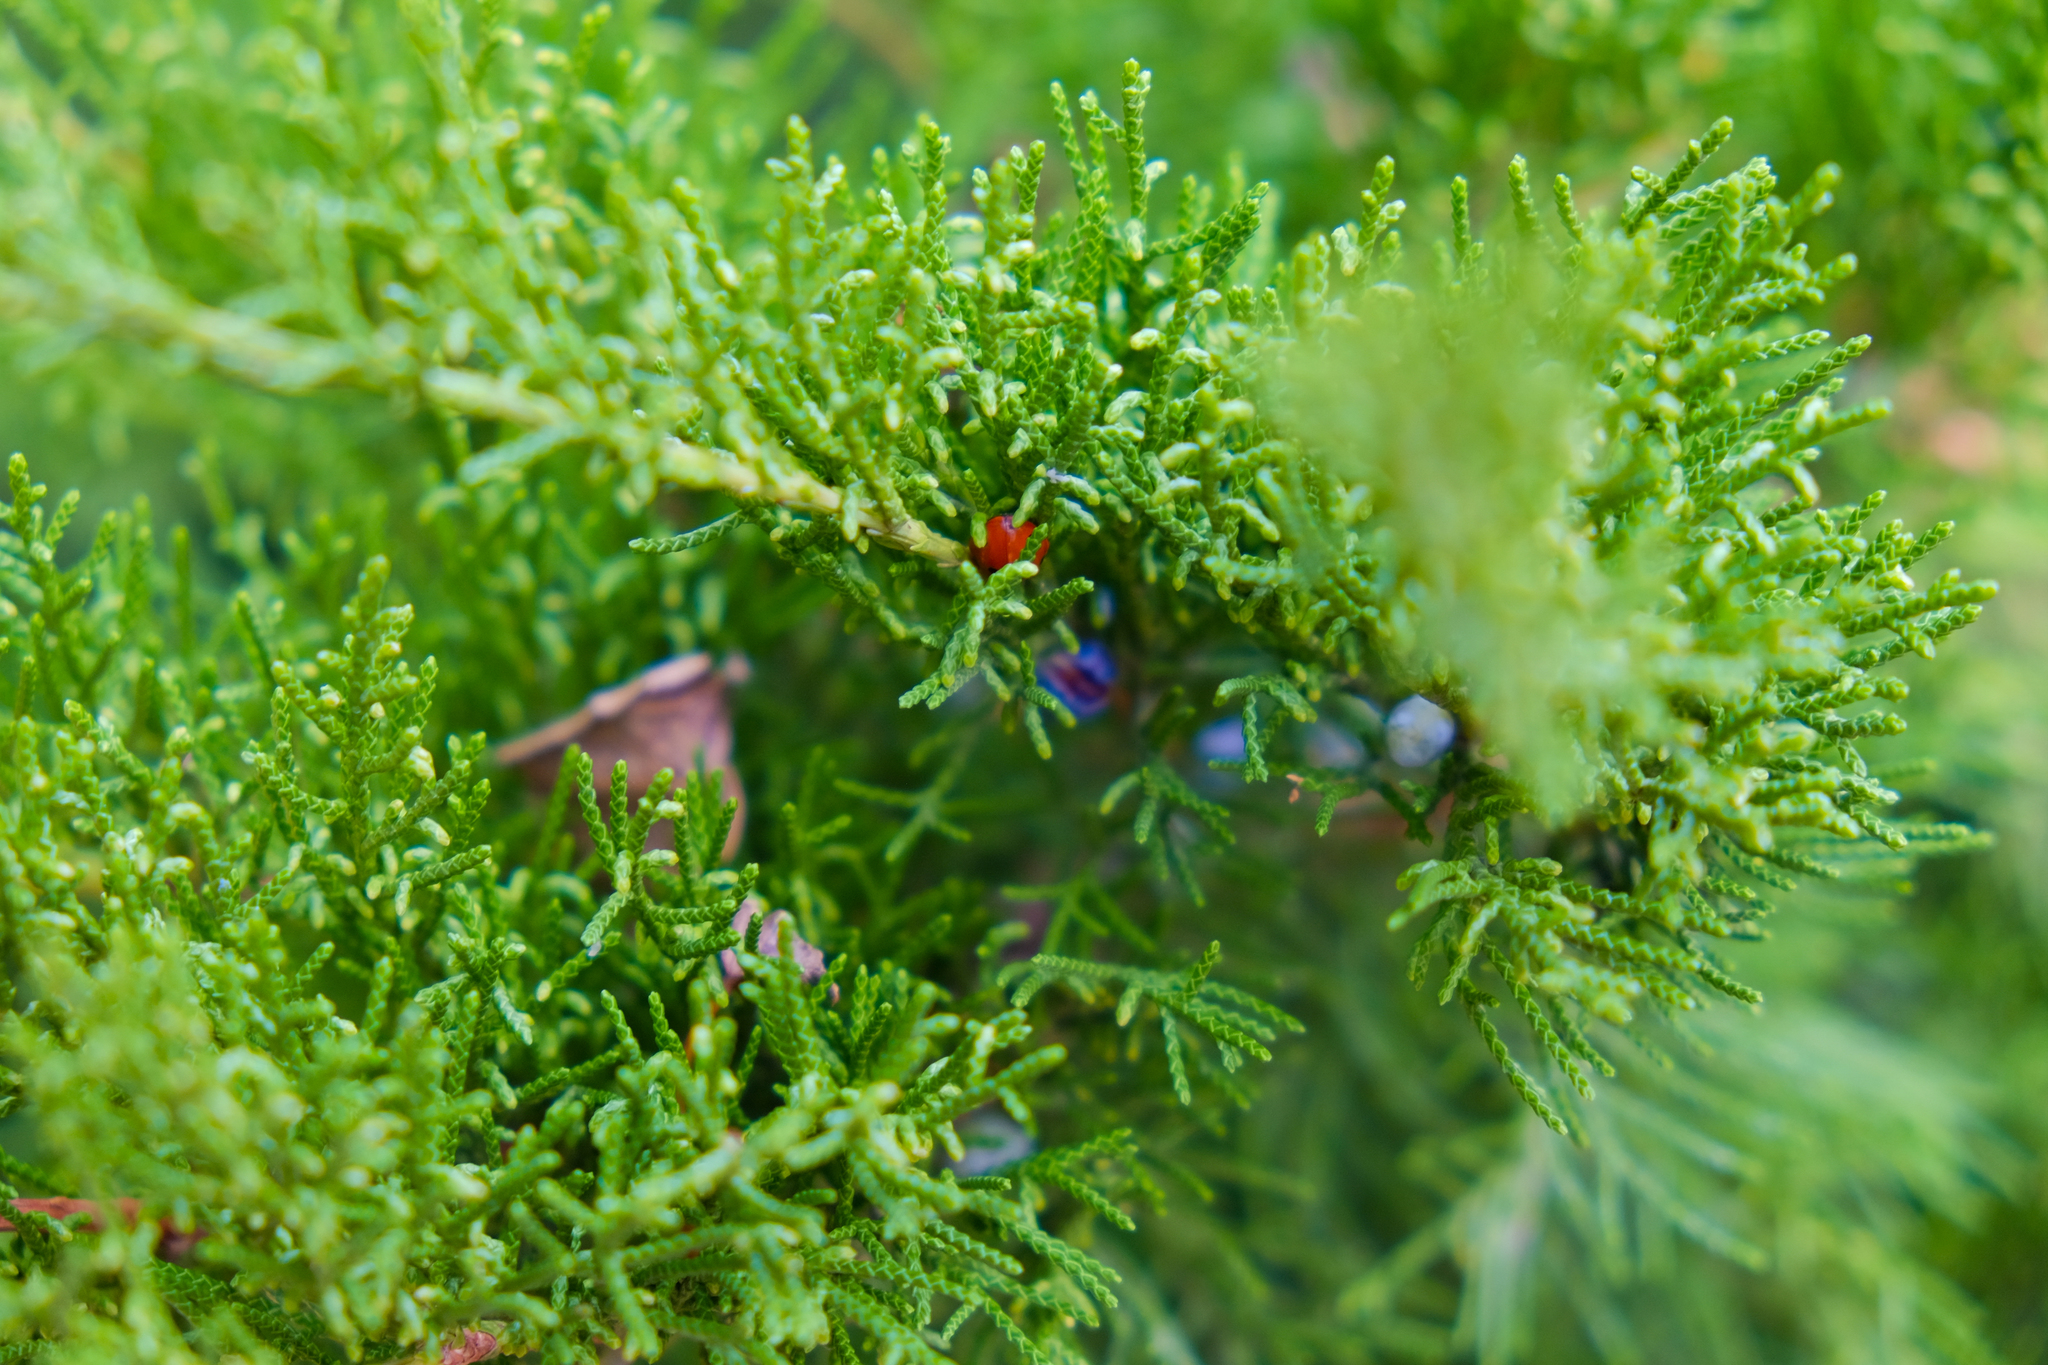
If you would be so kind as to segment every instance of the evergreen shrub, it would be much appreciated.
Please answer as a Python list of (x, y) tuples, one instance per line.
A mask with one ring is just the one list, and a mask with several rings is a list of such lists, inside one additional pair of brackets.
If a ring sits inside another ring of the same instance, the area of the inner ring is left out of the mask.
[[(1761, 159), (1706, 179), (1727, 121), (1600, 206), (1512, 161), (1497, 239), (1483, 241), (1461, 179), (1427, 251), (1404, 253), (1393, 163), (1381, 162), (1351, 223), (1283, 246), (1254, 183), (1170, 180), (1143, 135), (1149, 75), (1132, 62), (1111, 104), (1053, 89), (1051, 136), (959, 177), (937, 124), (850, 167), (794, 119), (760, 175), (744, 120), (774, 92), (652, 7), (244, 4), (206, 11), (111, 1), (11, 7), (0, 122), (0, 299), (14, 363), (55, 383), (130, 385), (163, 412), (214, 412), (241, 455), (203, 443), (188, 464), (213, 514), (210, 540), (132, 505), (67, 540), (80, 500), (34, 481), (65, 455), (14, 456), (0, 566), (0, 663), (15, 696), (0, 764), (6, 1095), (38, 1157), (4, 1156), (0, 1358), (70, 1360), (652, 1358), (679, 1340), (718, 1360), (1084, 1359), (1153, 1276), (1126, 1233), (1208, 1196), (1236, 1108), (1266, 1105), (1257, 1067), (1302, 1046), (1239, 842), (1247, 808), (1292, 817), (1289, 848), (1375, 809), (1421, 846), (1391, 922), (1429, 999), (1456, 1008), (1557, 1151), (1626, 1152), (1603, 1106), (1649, 1104), (1594, 1077), (1689, 1066), (1689, 1044), (1767, 1058), (1773, 1016), (1698, 1026), (1710, 1005), (1761, 1006), (1736, 955), (1804, 885), (1895, 886), (1919, 858), (1981, 843), (1965, 826), (1894, 815), (1900, 664), (1976, 618), (1993, 585), (1914, 569), (1950, 532), (1878, 519), (1882, 494), (1825, 507), (1810, 468), (1828, 440), (1884, 413), (1834, 402), (1867, 338), (1837, 341), (1803, 322), (1855, 263), (1809, 261), (1799, 234), (1830, 202), (1833, 168), (1786, 188)], [(677, 652), (753, 664), (733, 700), (750, 823), (707, 741), (598, 768), (579, 742), (530, 801), (491, 749)], [(1320, 1310), (1435, 1351), (1411, 1283), (1452, 1241), (1434, 1224)], [(1646, 1178), (1636, 1196), (1717, 1257), (1761, 1269), (1766, 1254)], [(267, 515), (236, 462), (272, 462), (327, 498), (350, 482), (401, 491)], [(1741, 1167), (1681, 1104), (1662, 1120), (1680, 1148)], [(1335, 1353), (1328, 1339), (1267, 1322), (1269, 1359)], [(1968, 1335), (1967, 1317), (1930, 1288), (1921, 1331)]]

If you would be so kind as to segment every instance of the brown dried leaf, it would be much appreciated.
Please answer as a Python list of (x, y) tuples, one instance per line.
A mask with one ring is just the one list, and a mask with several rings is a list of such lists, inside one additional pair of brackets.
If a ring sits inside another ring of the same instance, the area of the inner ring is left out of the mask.
[[(721, 794), (741, 803), (721, 856), (730, 860), (738, 851), (746, 814), (745, 796), (732, 758), (733, 734), (726, 689), (750, 676), (744, 657), (734, 655), (715, 666), (709, 653), (698, 653), (669, 659), (612, 688), (593, 693), (576, 712), (497, 748), (497, 762), (520, 770), (530, 790), (544, 798), (553, 789), (565, 751), (573, 742), (591, 757), (599, 803), (608, 807), (613, 766), (622, 758), (628, 765), (629, 795), (640, 799), (658, 771), (666, 767), (680, 776), (698, 768), (722, 774)], [(650, 836), (648, 847), (671, 847), (671, 832), (664, 822)], [(577, 815), (571, 819), (582, 847), (590, 848), (590, 836)]]

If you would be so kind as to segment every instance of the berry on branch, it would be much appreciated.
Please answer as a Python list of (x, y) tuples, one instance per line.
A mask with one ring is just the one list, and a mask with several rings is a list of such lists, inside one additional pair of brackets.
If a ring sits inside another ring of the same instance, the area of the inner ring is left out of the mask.
[[(990, 575), (1020, 558), (1036, 527), (1031, 521), (1015, 522), (1006, 514), (988, 518), (984, 543), (973, 548), (972, 560), (984, 575)], [(1034, 564), (1042, 564), (1049, 545), (1049, 538), (1040, 541), (1033, 559)]]

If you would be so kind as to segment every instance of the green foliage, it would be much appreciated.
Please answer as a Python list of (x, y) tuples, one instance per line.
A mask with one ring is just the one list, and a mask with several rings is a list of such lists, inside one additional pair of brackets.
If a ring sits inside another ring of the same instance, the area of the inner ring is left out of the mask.
[(1857, 316), (1881, 318), (1887, 344), (1921, 342), (2001, 279), (2039, 279), (2048, 225), (2043, 179), (2042, 86), (2048, 31), (2038, 10), (2000, 0), (1780, 0), (1762, 5), (1735, 0), (1623, 0), (1597, 5), (1512, 0), (1348, 1), (1180, 4), (1167, 0), (1125, 0), (1111, 7), (1068, 0), (1018, 8), (961, 0), (916, 0), (887, 49), (928, 53), (929, 77), (919, 95), (945, 110), (964, 145), (986, 147), (1012, 131), (1048, 76), (1093, 80), (1124, 52), (1155, 53), (1162, 86), (1152, 106), (1156, 136), (1186, 164), (1220, 168), (1234, 151), (1248, 153), (1284, 196), (1288, 225), (1297, 230), (1339, 219), (1377, 158), (1392, 154), (1421, 185), (1498, 165), (1517, 150), (1598, 184), (1647, 146), (1666, 156), (1721, 113), (1736, 115), (1742, 155), (1763, 152), (1795, 179), (1830, 161), (1846, 169), (1838, 223), (1817, 228), (1833, 250), (1854, 249), (1870, 268), (1852, 289)]
[[(639, 6), (565, 13), (419, 3), (207, 17), (24, 7), (8, 45), (0, 278), (16, 358), (74, 375), (110, 355), (199, 411), (382, 414), (384, 447), (321, 435), (376, 481), (421, 464), (412, 524), (359, 497), (269, 523), (213, 444), (189, 462), (216, 522), (210, 560), (179, 527), (160, 561), (146, 505), (116, 515), (60, 570), (71, 515), (13, 463), (0, 665), (13, 673), (3, 816), (9, 1089), (55, 1169), (14, 1171), (34, 1193), (141, 1199), (142, 1224), (88, 1235), (22, 1211), (0, 1317), (60, 1358), (395, 1357), (478, 1331), (559, 1361), (694, 1341), (712, 1359), (1080, 1358), (1088, 1329), (1169, 1320), (1152, 1279), (1189, 1226), (1242, 1287), (1300, 1259), (1301, 1245), (1243, 1252), (1208, 1196), (1285, 1182), (1227, 1146), (1282, 1103), (1241, 1072), (1245, 1055), (1288, 1067), (1283, 1034), (1341, 1022), (1369, 986), (1320, 979), (1340, 914), (1282, 950), (1251, 886), (1271, 843), (1218, 768), (1316, 793), (1321, 834), (1355, 796), (1380, 800), (1433, 855), (1400, 871), (1411, 977), (1473, 1030), (1421, 1044), (1490, 1058), (1549, 1134), (1468, 1123), (1433, 1180), (1449, 1209), (1404, 1225), (1382, 1264), (1298, 1267), (1317, 1307), (1295, 1327), (1235, 1305), (1227, 1350), (1282, 1359), (1529, 1348), (1512, 1307), (1477, 1301), (1450, 1334), (1415, 1305), (1427, 1274), (1555, 1197), (1563, 1294), (1605, 1342), (1624, 1215), (1753, 1271), (1769, 1253), (1702, 1204), (1771, 1205), (1735, 1119), (1801, 1096), (1778, 1026), (1695, 1022), (1707, 999), (1763, 1000), (1721, 955), (1790, 894), (1902, 880), (1918, 857), (1978, 846), (1963, 824), (1890, 813), (1901, 797), (1865, 748), (1903, 728), (1892, 665), (1975, 620), (1992, 584), (1909, 574), (1953, 529), (1872, 525), (1882, 494), (1827, 507), (1811, 468), (1824, 444), (1885, 412), (1833, 404), (1863, 348), (1808, 325), (1855, 261), (1810, 262), (1801, 236), (1833, 195), (1832, 166), (1787, 196), (1761, 158), (1699, 184), (1726, 120), (1610, 205), (1583, 207), (1561, 175), (1543, 209), (1517, 157), (1494, 242), (1453, 179), (1447, 234), (1405, 254), (1392, 160), (1377, 163), (1353, 221), (1280, 250), (1267, 185), (1167, 178), (1144, 128), (1151, 74), (1128, 62), (1113, 109), (1054, 87), (1052, 135), (959, 177), (937, 124), (849, 171), (794, 117), (764, 179), (735, 120), (755, 97), (696, 32)], [(544, 814), (492, 789), (487, 744), (672, 651), (704, 646), (772, 660), (777, 697), (742, 735), (749, 788), (776, 793), (738, 865), (720, 865), (737, 808), (704, 773), (616, 771), (605, 811), (590, 757), (572, 749)], [(1864, 1258), (1846, 1235), (1822, 1274), (1928, 1285), (1927, 1338), (1975, 1343), (1950, 1289), (1909, 1255)], [(1127, 692), (1090, 730), (1055, 675), (1086, 627), (1112, 647)], [(1378, 713), (1419, 694), (1456, 717), (1457, 743), (1405, 779)], [(1060, 1140), (992, 1174), (959, 1176), (975, 1110)], [(833, 956), (821, 979), (734, 926), (758, 896)], [(1314, 996), (1293, 1013), (1210, 977), (1224, 943)], [(1233, 710), (1243, 755), (1186, 771), (1195, 696)], [(1975, 1156), (1955, 1117), (1915, 1198), (1964, 1211), (1946, 1174)], [(981, 904), (988, 882), (1046, 915), (1034, 955)], [(983, 565), (994, 516), (1036, 526), (1012, 562)], [(154, 1218), (205, 1236), (182, 1263), (156, 1254)], [(1755, 1070), (1669, 1058), (1705, 1035)], [(1819, 1175), (1804, 1210), (1859, 1207)], [(1848, 1130), (1857, 1089), (1808, 1110)]]
[(1072, 959), (1049, 953), (1034, 955), (1011, 1000), (1020, 1007), (1048, 982), (1062, 981), (1085, 993), (1118, 984), (1123, 986), (1115, 1009), (1118, 1026), (1128, 1026), (1148, 1002), (1159, 1012), (1164, 1052), (1176, 1096), (1184, 1106), (1193, 1102), (1180, 1023), (1184, 1021), (1211, 1037), (1226, 1073), (1238, 1070), (1246, 1052), (1264, 1062), (1272, 1057), (1265, 1044), (1273, 1040), (1280, 1028), (1301, 1033), (1300, 1021), (1240, 990), (1206, 980), (1221, 953), (1221, 943), (1212, 943), (1206, 953), (1182, 974)]
[[(864, 1336), (886, 1352), (936, 1359), (923, 1336), (934, 1294), (959, 1306), (946, 1337), (983, 1312), (1027, 1359), (1045, 1358), (1062, 1323), (1114, 1303), (1115, 1274), (1039, 1226), (1033, 1202), (1001, 1197), (1010, 1184), (920, 1170), (934, 1152), (962, 1155), (953, 1121), (991, 1100), (1028, 1116), (1026, 1089), (1065, 1057), (1059, 1045), (1019, 1051), (1035, 1031), (1017, 1008), (979, 1019), (939, 1010), (945, 991), (883, 961), (808, 987), (792, 959), (740, 955), (751, 1021), (745, 1059), (716, 954), (739, 943), (726, 924), (763, 871), (712, 869), (736, 806), (695, 773), (673, 800), (667, 772), (633, 805), (621, 780), (609, 820), (598, 808), (587, 756), (564, 765), (589, 817), (597, 850), (573, 872), (558, 861), (566, 839), (520, 840), (539, 860), (501, 867), (509, 845), (478, 838), (490, 784), (473, 776), (481, 742), (450, 736), (440, 764), (422, 741), (438, 668), (402, 657), (412, 608), (384, 604), (387, 564), (372, 559), (325, 648), (297, 657), (318, 623), (236, 602), (246, 664), (168, 644), (149, 625), (150, 583), (171, 577), (132, 518), (110, 518), (88, 561), (59, 572), (49, 550), (62, 524), (14, 457), (10, 598), (40, 611), (9, 617), (22, 701), (6, 731), (7, 963), (34, 1005), (9, 1017), (12, 1093), (54, 1149), (95, 1155), (27, 1176), (43, 1190), (131, 1198), (202, 1239), (198, 1269), (154, 1259), (148, 1233), (85, 1239), (31, 1216), (11, 1244), (7, 1320), (83, 1360), (130, 1352), (177, 1359), (184, 1318), (198, 1350), (258, 1349), (286, 1359), (327, 1359), (323, 1338), (377, 1356), (484, 1324), (505, 1348), (585, 1360), (605, 1341), (647, 1357), (678, 1335), (752, 1360)], [(1033, 1176), (1128, 1224), (1113, 1203), (1057, 1162)], [(365, 989), (353, 1021), (312, 986), (337, 967)], [(656, 822), (674, 824), (674, 848), (639, 852)], [(64, 721), (40, 720), (42, 690), (63, 694)], [(111, 676), (95, 713), (71, 695)], [(772, 1098), (747, 1086), (770, 1065), (780, 1070)], [(116, 1304), (128, 1336), (93, 1314)]]

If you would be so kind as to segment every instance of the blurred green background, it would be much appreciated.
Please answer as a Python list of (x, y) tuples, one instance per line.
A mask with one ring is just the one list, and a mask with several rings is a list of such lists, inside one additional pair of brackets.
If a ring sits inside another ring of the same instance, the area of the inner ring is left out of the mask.
[[(1282, 235), (1351, 218), (1376, 158), (1391, 153), (1422, 236), (1442, 217), (1448, 176), (1470, 175), (1481, 214), (1498, 209), (1509, 156), (1575, 177), (1583, 203), (1617, 196), (1633, 163), (1660, 165), (1719, 114), (1736, 119), (1735, 157), (1765, 153), (1792, 183), (1830, 159), (1847, 173), (1814, 252), (1854, 251), (1863, 270), (1821, 326), (1877, 337), (1852, 396), (1890, 395), (1897, 415), (1822, 463), (1831, 499), (1888, 487), (1898, 516), (1960, 522), (1944, 559), (2004, 585), (1986, 620), (1922, 674), (1903, 746), (1942, 765), (1911, 800), (1998, 831), (1996, 850), (1932, 869), (1895, 903), (1815, 902), (1780, 920), (1777, 945), (1744, 961), (1774, 1000), (1767, 1026), (1732, 1013), (1713, 1024), (1714, 1055), (1602, 1090), (1593, 1156), (1559, 1145), (1509, 1105), (1455, 1022), (1406, 988), (1399, 945), (1380, 927), (1404, 851), (1388, 829), (1356, 819), (1304, 854), (1300, 811), (1250, 809), (1247, 854), (1222, 865), (1208, 923), (1243, 961), (1260, 963), (1313, 1028), (1263, 1079), (1265, 1100), (1193, 1158), (1215, 1193), (1148, 1222), (1139, 1245), (1097, 1249), (1126, 1260), (1132, 1310), (1103, 1346), (1114, 1361), (1506, 1360), (2048, 1360), (2048, 725), (2042, 670), (2048, 659), (2048, 172), (2048, 6), (1983, 0), (1382, 0), (910, 0), (831, 0), (821, 5), (667, 6), (714, 49), (721, 137), (739, 157), (771, 145), (782, 112), (800, 110), (849, 161), (932, 110), (952, 133), (957, 164), (978, 164), (1049, 129), (1046, 81), (1111, 89), (1126, 55), (1155, 71), (1149, 145), (1179, 170), (1221, 175), (1233, 159), (1275, 185)], [(426, 450), (415, 430), (367, 400), (278, 403), (187, 378), (123, 378), (64, 363), (0, 395), (7, 435), (54, 485), (84, 484), (90, 512), (147, 490), (163, 517), (217, 525), (232, 556), (225, 491), (261, 512), (245, 538), (353, 534), (367, 545), (408, 520)], [(564, 670), (558, 704), (666, 647), (653, 637), (625, 649), (583, 640), (596, 672)], [(800, 719), (765, 682), (741, 737)], [(851, 696), (800, 718), (822, 728), (863, 703)], [(325, 468), (320, 453), (341, 447), (358, 463)]]

